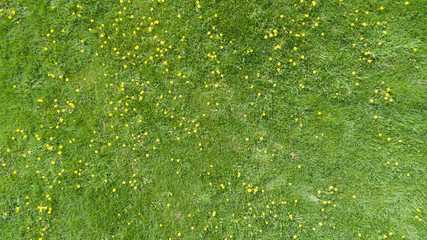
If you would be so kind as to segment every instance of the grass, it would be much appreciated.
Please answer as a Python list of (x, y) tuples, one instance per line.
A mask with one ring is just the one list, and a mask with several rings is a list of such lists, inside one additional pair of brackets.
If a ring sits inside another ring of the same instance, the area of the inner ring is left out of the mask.
[(426, 88), (425, 1), (350, 1), (344, 0), (302, 1), (76, 1), (51, 1), (5, 0), (0, 3), (0, 232), (3, 239), (357, 239), (426, 239), (425, 215), (426, 181)]

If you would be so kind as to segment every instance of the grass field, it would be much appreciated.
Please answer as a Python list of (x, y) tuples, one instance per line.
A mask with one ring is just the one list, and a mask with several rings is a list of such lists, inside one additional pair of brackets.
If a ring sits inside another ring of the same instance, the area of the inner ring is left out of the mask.
[(426, 1), (374, 0), (259, 0), (134, 0), (130, 1), (58, 0), (0, 0), (0, 239), (341, 239), (427, 239), (426, 214), (427, 184), (426, 171), (427, 97), (426, 78)]

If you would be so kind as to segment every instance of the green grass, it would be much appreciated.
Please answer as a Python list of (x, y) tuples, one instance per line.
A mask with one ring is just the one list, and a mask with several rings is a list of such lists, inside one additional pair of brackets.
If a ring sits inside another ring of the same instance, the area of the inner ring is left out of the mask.
[(427, 239), (425, 222), (426, 176), (426, 20), (426, 1), (350, 1), (346, 0), (298, 1), (147, 1), (53, 1), (5, 0), (0, 3), (0, 232), (2, 239), (351, 239)]

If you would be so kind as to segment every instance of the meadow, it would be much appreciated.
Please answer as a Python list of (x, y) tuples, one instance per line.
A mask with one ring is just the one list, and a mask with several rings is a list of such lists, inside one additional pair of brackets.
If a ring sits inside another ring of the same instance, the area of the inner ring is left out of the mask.
[(427, 185), (426, 170), (427, 91), (426, 84), (426, 0), (316, 0), (123, 0), (105, 1), (83, 0), (0, 0), (0, 239), (225, 239), (427, 239), (426, 214)]

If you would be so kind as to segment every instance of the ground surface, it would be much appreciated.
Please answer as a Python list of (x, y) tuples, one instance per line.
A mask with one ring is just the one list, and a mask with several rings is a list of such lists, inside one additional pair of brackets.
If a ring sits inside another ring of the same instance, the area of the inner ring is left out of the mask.
[(2, 0), (0, 7), (0, 239), (348, 239), (427, 239), (425, 222), (426, 174), (426, 1), (374, 0), (266, 1), (194, 1), (90, 1)]

